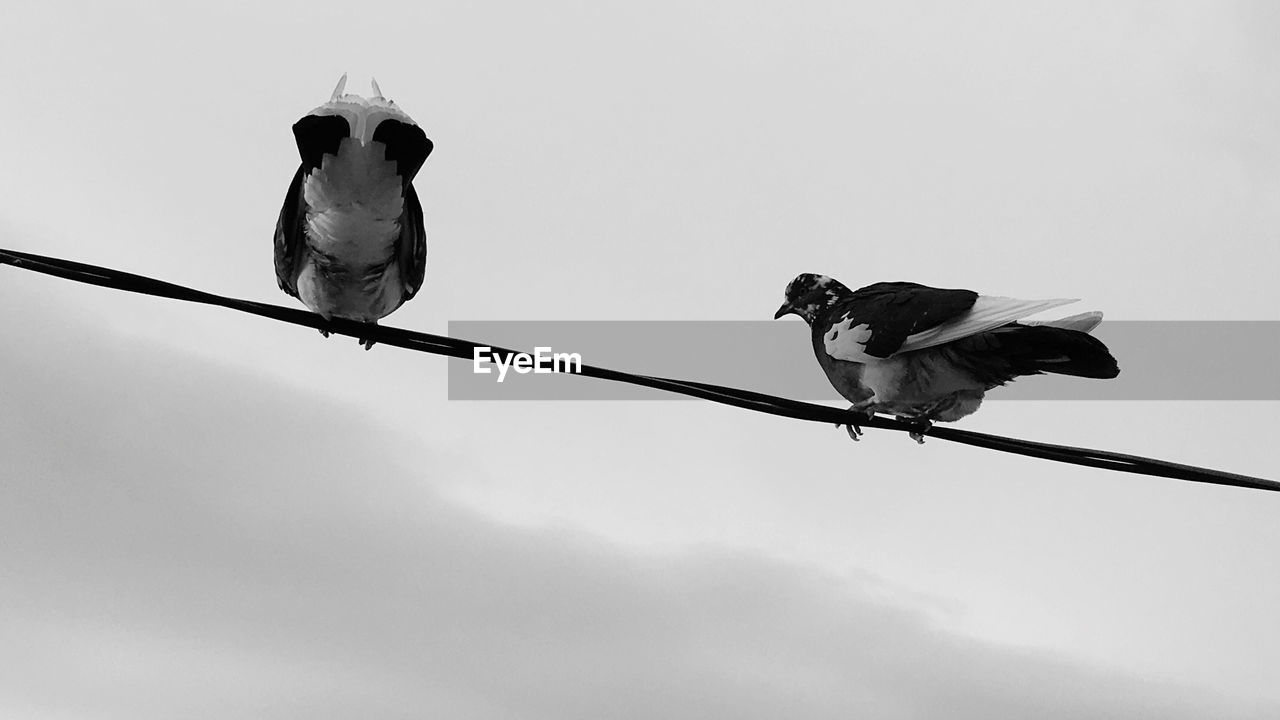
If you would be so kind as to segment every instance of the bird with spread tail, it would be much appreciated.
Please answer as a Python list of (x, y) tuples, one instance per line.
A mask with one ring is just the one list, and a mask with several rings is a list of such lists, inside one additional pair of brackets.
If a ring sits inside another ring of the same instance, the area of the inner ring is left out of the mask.
[[(274, 258), (279, 287), (327, 320), (337, 317), (372, 324), (394, 311), (418, 292), (425, 277), (426, 243), (422, 206), (411, 182), (434, 147), (421, 128), (372, 82), (374, 95), (368, 98), (344, 92), (347, 77), (342, 75), (329, 101), (306, 114), (292, 128), (301, 160), (283, 204), (275, 231)], [(362, 338), (361, 343), (368, 350), (374, 341)]]
[[(1119, 373), (1118, 363), (1104, 344), (1089, 334), (1102, 320), (1101, 312), (1088, 312), (1052, 321), (1022, 322), (1028, 316), (1076, 301), (1071, 299), (1029, 300), (979, 295), (971, 290), (935, 288), (908, 282), (882, 282), (854, 290), (827, 276), (804, 272), (787, 285), (784, 302), (773, 318), (797, 314), (811, 327), (812, 344), (819, 363), (834, 388), (853, 404), (850, 409), (867, 416), (880, 412), (920, 423), (923, 431), (934, 421), (952, 422), (976, 412), (987, 391), (1021, 376), (1049, 373), (1101, 379), (1115, 378)], [(848, 426), (849, 436), (856, 441), (862, 430), (855, 423)], [(922, 432), (913, 432), (911, 437), (923, 443)]]

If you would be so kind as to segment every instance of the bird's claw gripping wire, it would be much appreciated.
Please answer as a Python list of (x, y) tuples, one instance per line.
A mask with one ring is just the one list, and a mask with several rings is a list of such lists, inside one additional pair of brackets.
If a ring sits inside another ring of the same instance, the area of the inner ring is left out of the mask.
[[(360, 346), (362, 346), (366, 351), (372, 348), (376, 341), (370, 338), (359, 338), (358, 336), (357, 340)], [(329, 338), (331, 334), (331, 330), (325, 326), (317, 329), (318, 331), (325, 339)], [(326, 322), (328, 322), (329, 318), (326, 318)]]
[[(908, 431), (909, 437), (920, 444), (924, 444), (925, 436), (933, 426), (932, 421), (922, 418), (899, 416), (895, 418), (899, 421), (912, 424), (915, 428)], [(852, 441), (859, 441), (864, 432), (861, 426), (856, 422), (837, 423), (836, 427), (844, 427)], [(849, 411), (870, 419), (874, 414), (862, 410), (857, 406), (852, 406)]]
[[(838, 428), (844, 427), (851, 440), (856, 442), (860, 440), (860, 436), (865, 433), (859, 424), (855, 422), (849, 423), (838, 423), (834, 426)], [(869, 419), (874, 415), (862, 410), (858, 405), (849, 407), (849, 411)]]
[(925, 440), (925, 434), (932, 428), (933, 424), (930, 420), (917, 418), (899, 417), (898, 419), (906, 422), (910, 422), (916, 425), (918, 429), (909, 431), (909, 437), (914, 440), (919, 444), (924, 444)]

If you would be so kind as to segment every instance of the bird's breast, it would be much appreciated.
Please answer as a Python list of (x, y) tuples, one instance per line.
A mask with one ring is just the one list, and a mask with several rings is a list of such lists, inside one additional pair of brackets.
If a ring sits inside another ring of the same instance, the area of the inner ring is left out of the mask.
[(827, 353), (824, 347), (822, 333), (815, 330), (812, 334), (815, 354), (821, 367), (834, 388), (844, 397), (851, 402), (858, 403), (869, 398), (872, 393), (862, 384), (862, 374), (865, 366), (861, 363), (840, 360)]
[(878, 400), (882, 402), (898, 402), (906, 404), (925, 404), (959, 391), (986, 390), (986, 386), (952, 361), (947, 353), (932, 349), (896, 355), (888, 359), (866, 364), (862, 377), (863, 383), (875, 392)]
[(324, 256), (309, 254), (301, 265), (296, 284), (299, 299), (310, 309), (327, 318), (338, 317), (364, 322), (374, 322), (398, 308), (404, 302), (404, 289), (399, 268), (396, 262), (357, 273), (352, 273), (328, 261)]

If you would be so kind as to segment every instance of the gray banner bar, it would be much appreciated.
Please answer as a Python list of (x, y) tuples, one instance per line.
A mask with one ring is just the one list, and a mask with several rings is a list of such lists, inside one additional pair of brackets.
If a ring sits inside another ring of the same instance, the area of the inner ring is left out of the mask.
[[(809, 328), (799, 321), (450, 321), (449, 335), (533, 354), (536, 347), (550, 348), (543, 353), (579, 353), (582, 363), (635, 373), (719, 384), (807, 401), (841, 400), (826, 380), (813, 355)], [(1106, 343), (1118, 360), (1122, 373), (1115, 380), (1093, 380), (1049, 375), (1024, 378), (989, 393), (988, 400), (1280, 400), (1280, 321), (1110, 321), (1100, 326), (1093, 334)], [(450, 400), (679, 400), (685, 397), (619, 383), (552, 373), (520, 373), (512, 366), (498, 383), (499, 369), (486, 362), (487, 374), (475, 373), (472, 361), (452, 360), (448, 368)]]

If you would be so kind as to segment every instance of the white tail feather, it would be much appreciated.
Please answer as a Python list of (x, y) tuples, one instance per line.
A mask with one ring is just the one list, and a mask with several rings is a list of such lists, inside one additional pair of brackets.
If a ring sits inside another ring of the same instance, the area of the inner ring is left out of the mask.
[(371, 78), (371, 82), (372, 88), (374, 92), (374, 96), (379, 97), (384, 97), (380, 88), (375, 78)]

